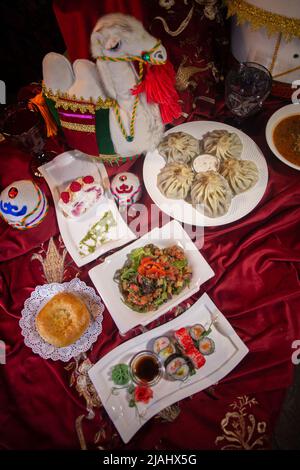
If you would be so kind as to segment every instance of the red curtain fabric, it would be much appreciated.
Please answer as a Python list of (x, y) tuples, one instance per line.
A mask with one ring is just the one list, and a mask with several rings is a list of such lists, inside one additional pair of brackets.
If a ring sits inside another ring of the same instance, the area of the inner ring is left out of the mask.
[(140, 0), (53, 0), (53, 6), (54, 12), (66, 45), (69, 57), (72, 62), (79, 58), (90, 58), (90, 35), (99, 17), (105, 14), (113, 12), (118, 12), (130, 14), (143, 21), (142, 7)]
[(222, 85), (224, 64), (227, 57), (229, 44), (227, 27), (224, 21), (225, 14), (222, 8), (221, 0), (216, 0), (212, 2), (200, 2), (196, 0), (185, 2), (178, 0), (165, 1), (153, 0), (107, 0), (101, 2), (97, 0), (54, 0), (53, 5), (57, 20), (64, 38), (71, 62), (78, 58), (90, 58), (90, 35), (98, 17), (110, 12), (120, 12), (130, 14), (142, 21), (146, 29), (154, 36), (160, 39), (166, 48), (168, 56), (176, 71), (176, 87), (180, 97), (180, 104), (182, 108), (182, 116), (176, 120), (176, 124), (186, 121), (191, 114), (200, 116), (212, 111), (220, 89)]
[[(38, 182), (47, 194), (50, 204), (50, 212), (41, 226), (25, 232), (18, 232), (0, 221), (0, 339), (6, 343), (7, 363), (0, 366), (0, 449), (98, 448), (111, 449), (217, 449), (225, 448), (260, 449), (270, 447), (270, 438), (285, 392), (293, 377), (292, 342), (300, 338), (300, 240), (300, 200), (299, 173), (280, 162), (268, 149), (264, 134), (264, 129), (269, 116), (284, 103), (269, 99), (262, 112), (246, 124), (244, 129), (255, 141), (264, 153), (269, 168), (269, 180), (265, 196), (251, 214), (232, 224), (204, 229), (204, 244), (201, 251), (216, 273), (188, 302), (193, 303), (203, 292), (207, 292), (224, 314), (250, 350), (245, 359), (223, 380), (210, 389), (183, 400), (146, 424), (125, 447), (87, 380), (86, 372), (90, 365), (124, 341), (142, 332), (138, 328), (121, 338), (108, 310), (104, 311), (103, 332), (91, 350), (83, 357), (65, 364), (42, 359), (25, 346), (18, 323), (24, 303), (36, 286), (61, 277), (61, 281), (68, 281), (77, 276), (92, 286), (87, 271), (102, 260), (98, 260), (82, 268), (78, 268), (67, 253), (62, 263), (65, 248), (59, 236), (52, 200), (45, 181)], [(5, 142), (0, 144), (0, 187), (3, 188), (14, 180), (32, 177), (29, 168), (30, 157)], [(131, 169), (142, 178), (143, 160), (139, 159)], [(141, 218), (142, 232), (150, 229), (149, 220), (146, 214)], [(155, 322), (149, 328), (174, 317), (174, 310)], [(142, 202), (149, 210), (152, 201), (144, 189)], [(227, 119), (221, 102), (217, 111), (219, 119)], [(55, 250), (49, 240), (53, 236)], [(88, 409), (93, 409), (94, 415), (88, 414)]]

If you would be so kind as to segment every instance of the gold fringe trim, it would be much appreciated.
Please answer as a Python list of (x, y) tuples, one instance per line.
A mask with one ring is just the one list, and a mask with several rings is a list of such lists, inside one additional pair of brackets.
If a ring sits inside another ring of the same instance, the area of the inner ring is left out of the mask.
[(289, 41), (296, 37), (300, 37), (300, 19), (296, 19), (270, 12), (261, 8), (256, 7), (243, 0), (224, 0), (228, 8), (227, 18), (236, 14), (238, 24), (242, 24), (248, 21), (254, 31), (260, 28), (266, 28), (268, 35), (270, 36), (277, 33), (281, 33), (285, 40)]
[(52, 89), (46, 87), (43, 82), (42, 87), (43, 93), (47, 98), (52, 99), (55, 103), (56, 108), (61, 107), (66, 110), (70, 110), (75, 111), (79, 110), (82, 113), (91, 112), (89, 113), (94, 114), (96, 110), (101, 109), (108, 109), (114, 106), (116, 102), (113, 98), (107, 98), (104, 100), (100, 97), (95, 101), (91, 96), (89, 100), (84, 99), (82, 96), (80, 98), (75, 95), (70, 95), (65, 92), (61, 92), (59, 89), (55, 94)]
[(84, 124), (76, 123), (61, 121), (61, 126), (67, 129), (76, 131), (85, 132), (95, 133), (96, 132), (95, 127), (95, 125)]
[(102, 160), (109, 160), (107, 161), (119, 159), (122, 157), (120, 155), (116, 154), (100, 154), (94, 158), (98, 158)]
[(81, 103), (73, 101), (58, 98), (55, 102), (55, 107), (58, 108), (62, 108), (65, 110), (72, 110), (73, 112), (80, 111), (84, 115), (87, 111), (91, 114), (95, 114), (95, 106), (94, 104), (86, 103)]

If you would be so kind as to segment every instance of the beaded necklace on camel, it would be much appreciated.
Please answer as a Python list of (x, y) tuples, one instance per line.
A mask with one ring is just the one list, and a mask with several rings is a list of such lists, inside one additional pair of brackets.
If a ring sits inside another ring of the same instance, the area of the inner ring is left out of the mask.
[[(140, 56), (114, 57), (102, 56), (98, 56), (97, 59), (105, 61), (118, 62), (130, 62), (137, 61), (139, 66), (138, 83), (139, 85), (143, 79), (144, 71), (144, 64), (160, 65), (164, 65), (167, 61), (159, 61), (151, 57), (151, 54), (160, 46), (161, 42), (159, 40), (154, 47)], [(139, 96), (140, 95), (136, 94), (134, 101), (130, 123), (130, 131), (129, 135), (127, 135), (120, 113), (120, 108), (118, 102), (114, 101), (113, 107), (114, 107), (116, 117), (122, 133), (124, 137), (128, 142), (132, 142), (134, 140), (135, 128), (135, 124), (138, 102), (139, 104)]]

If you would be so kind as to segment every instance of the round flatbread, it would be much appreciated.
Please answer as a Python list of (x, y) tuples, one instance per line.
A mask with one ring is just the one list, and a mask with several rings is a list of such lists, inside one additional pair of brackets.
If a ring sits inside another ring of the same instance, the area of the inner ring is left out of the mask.
[(43, 307), (36, 317), (35, 321), (37, 330), (41, 337), (47, 342), (57, 347), (65, 347), (77, 341), (88, 328), (90, 321), (90, 314), (84, 302), (77, 296), (70, 293), (64, 292), (56, 295)]

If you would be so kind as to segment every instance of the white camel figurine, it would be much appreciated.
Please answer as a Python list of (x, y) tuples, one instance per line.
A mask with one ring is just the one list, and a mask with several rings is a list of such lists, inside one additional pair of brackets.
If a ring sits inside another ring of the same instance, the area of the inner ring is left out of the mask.
[[(46, 55), (43, 62), (43, 72), (45, 86), (54, 92), (58, 90), (86, 99), (92, 97), (95, 101), (99, 98), (111, 98), (117, 102), (120, 116), (118, 121), (115, 108), (110, 108), (109, 121), (111, 137), (116, 153), (124, 157), (131, 156), (155, 149), (162, 136), (164, 127), (162, 121), (158, 104), (148, 103), (145, 95), (140, 93), (134, 123), (134, 135), (132, 140), (130, 127), (135, 100), (131, 90), (137, 85), (139, 76), (132, 61), (110, 61), (109, 58), (126, 58), (134, 56), (142, 57), (143, 53), (150, 51), (147, 58), (157, 64), (166, 62), (166, 50), (158, 41), (145, 30), (140, 22), (131, 16), (116, 13), (106, 15), (99, 19), (91, 35), (91, 52), (96, 61), (96, 66), (92, 61), (78, 60), (72, 66), (65, 57), (59, 54), (51, 53)], [(122, 133), (120, 121), (124, 128)]]

